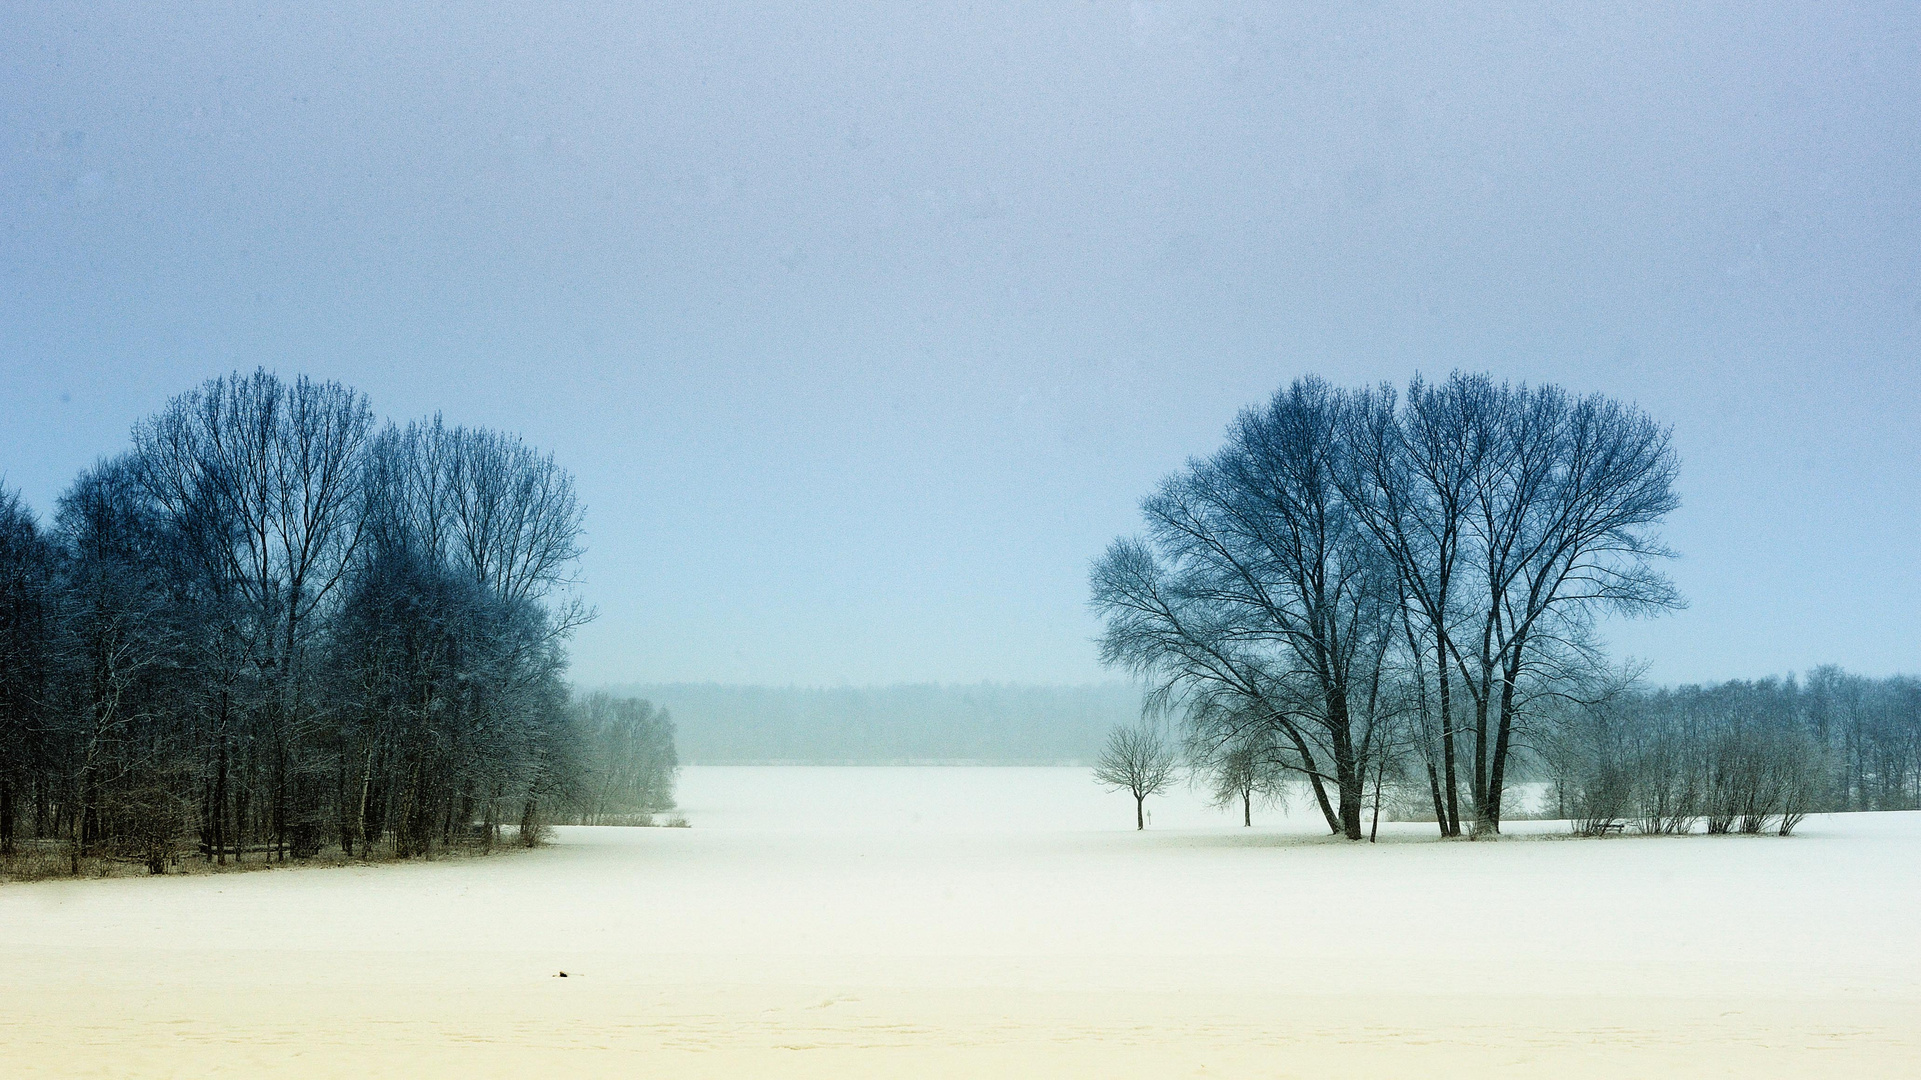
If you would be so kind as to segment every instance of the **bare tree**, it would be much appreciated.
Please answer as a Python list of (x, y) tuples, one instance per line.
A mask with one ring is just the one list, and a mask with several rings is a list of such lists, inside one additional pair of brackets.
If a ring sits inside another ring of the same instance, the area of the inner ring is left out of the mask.
[(1145, 724), (1113, 730), (1094, 770), (1094, 779), (1112, 790), (1128, 790), (1136, 800), (1137, 830), (1144, 829), (1144, 799), (1151, 795), (1163, 793), (1172, 784), (1177, 772), (1176, 755), (1173, 748), (1159, 731)]
[(1144, 539), (1117, 541), (1094, 567), (1093, 604), (1106, 623), (1102, 659), (1151, 680), (1156, 702), (1184, 713), (1191, 738), (1227, 746), (1262, 728), (1285, 753), (1278, 765), (1304, 777), (1332, 832), (1360, 840), (1374, 711), (1399, 612), (1393, 567), (1342, 495), (1335, 476), (1346, 449), (1343, 394), (1319, 380), (1305, 379), (1240, 415), (1223, 450), (1169, 478), (1142, 506), (1148, 529)]
[(60, 685), (48, 719), (59, 766), (70, 870), (78, 874), (81, 860), (129, 837), (147, 837), (139, 853), (155, 873), (162, 869), (179, 825), (163, 802), (138, 798), (176, 768), (179, 750), (177, 701), (165, 683), (168, 670), (178, 668), (180, 642), (159, 570), (163, 533), (125, 458), (110, 460), (83, 474), (60, 500), (56, 531), (63, 542), (59, 579), (60, 603), (53, 638)]
[(276, 859), (316, 851), (323, 775), (294, 753), (311, 718), (304, 699), (312, 674), (308, 650), (319, 612), (331, 601), (358, 545), (363, 524), (360, 490), (365, 474), (362, 455), (373, 424), (366, 397), (339, 384), (298, 378), (289, 385), (265, 370), (216, 378), (171, 402), (163, 413), (136, 429), (135, 440), (148, 490), (180, 520), (199, 510), (221, 521), (219, 559), (235, 597), (234, 642), (243, 664), (240, 677), (258, 683), (251, 701), (252, 740), (266, 777), (270, 830)]
[(1654, 530), (1677, 503), (1672, 488), (1677, 466), (1666, 432), (1636, 409), (1597, 395), (1576, 399), (1557, 387), (1518, 387), (1458, 373), (1437, 387), (1415, 380), (1401, 408), (1387, 389), (1355, 396), (1349, 409), (1349, 465), (1338, 471), (1346, 498), (1380, 543), (1400, 580), (1409, 649), (1433, 655), (1430, 708), (1438, 708), (1437, 814), (1447, 835), (1460, 833), (1455, 770), (1455, 679), (1469, 697), (1472, 756), (1468, 785), (1477, 830), (1498, 831), (1510, 759), (1530, 681), (1553, 680), (1565, 657), (1591, 662), (1586, 630), (1600, 610), (1643, 616), (1680, 606), (1680, 599), (1656, 565), (1669, 555)]
[[(1637, 410), (1597, 395), (1572, 401), (1553, 388), (1519, 391), (1506, 423), (1516, 479), (1510, 483), (1482, 482), (1477, 488), (1478, 519), (1487, 537), (1499, 537), (1500, 556), (1487, 555), (1489, 610), (1483, 622), (1481, 676), (1476, 695), (1478, 826), (1498, 831), (1509, 756), (1516, 727), (1519, 686), (1538, 656), (1552, 655), (1558, 646), (1578, 650), (1581, 636), (1598, 610), (1640, 617), (1682, 607), (1680, 596), (1656, 564), (1672, 555), (1653, 531), (1679, 503), (1672, 489), (1678, 466), (1667, 431)], [(1485, 754), (1485, 714), (1498, 689), (1499, 718), (1491, 751)], [(1548, 458), (1545, 467), (1533, 463), (1540, 454)], [(1498, 672), (1498, 683), (1489, 684), (1489, 671)]]
[(1424, 720), (1422, 754), (1441, 835), (1460, 836), (1452, 641), (1461, 584), (1471, 483), (1488, 448), (1482, 424), (1478, 423), (1489, 388), (1486, 378), (1456, 374), (1442, 386), (1430, 386), (1417, 376), (1410, 385), (1403, 408), (1390, 387), (1355, 394), (1346, 413), (1348, 454), (1335, 474), (1347, 500), (1377, 540), (1398, 576), (1403, 624)]
[(1222, 744), (1205, 738), (1190, 742), (1190, 776), (1203, 786), (1213, 806), (1225, 808), (1238, 805), (1242, 812), (1244, 827), (1251, 827), (1252, 807), (1255, 801), (1276, 799), (1284, 794), (1286, 773), (1277, 763), (1286, 753), (1272, 744), (1272, 731), (1258, 725), (1236, 724), (1245, 734), (1240, 739)]

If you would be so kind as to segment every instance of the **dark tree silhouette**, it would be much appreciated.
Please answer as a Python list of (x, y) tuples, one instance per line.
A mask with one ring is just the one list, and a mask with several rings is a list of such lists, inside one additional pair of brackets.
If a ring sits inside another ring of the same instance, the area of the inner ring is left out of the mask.
[(1177, 772), (1176, 756), (1172, 747), (1157, 731), (1145, 725), (1113, 730), (1093, 772), (1096, 781), (1112, 789), (1129, 791), (1136, 803), (1137, 830), (1144, 830), (1144, 801), (1148, 796), (1163, 793), (1172, 783)]

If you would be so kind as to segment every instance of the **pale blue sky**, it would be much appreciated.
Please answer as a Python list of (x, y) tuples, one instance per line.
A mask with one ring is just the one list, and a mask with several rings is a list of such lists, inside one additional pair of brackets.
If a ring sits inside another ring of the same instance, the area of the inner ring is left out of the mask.
[(603, 613), (575, 648), (582, 681), (852, 682), (1097, 679), (1084, 573), (1158, 477), (1216, 443), (1234, 412), (1305, 371), (1353, 384), (1463, 367), (1630, 397), (1676, 429), (1686, 502), (1669, 529), (1690, 611), (1612, 634), (1666, 681), (1781, 672), (1833, 660), (1870, 673), (1921, 669), (1921, 218), (1921, 20), (1909, 5), (1359, 5), (1292, 13), (1266, 5), (1069, 3), (996, 5), (575, 3), (486, 7), (342, 3), (313, 16), (269, 6), (22, 2), (0, 8), (0, 473), (43, 511), (79, 468), (124, 444), (129, 425), (208, 375), (258, 365), (352, 382), (390, 417), (430, 413), (523, 432), (576, 471), (589, 512), (588, 592)]

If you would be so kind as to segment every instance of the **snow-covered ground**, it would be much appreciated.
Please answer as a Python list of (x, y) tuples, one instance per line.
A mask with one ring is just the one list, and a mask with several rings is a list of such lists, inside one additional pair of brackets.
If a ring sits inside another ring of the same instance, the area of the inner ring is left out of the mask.
[(1810, 818), (1797, 837), (1555, 838), (1555, 823), (1525, 822), (1504, 842), (1434, 842), (1432, 825), (1384, 823), (1378, 846), (1328, 841), (1306, 813), (1257, 808), (1254, 830), (1184, 790), (1153, 801), (1150, 831), (1134, 833), (1129, 797), (1099, 791), (1082, 768), (688, 768), (680, 792), (690, 829), (563, 829), (555, 847), (518, 856), (351, 869), (0, 886), (0, 1075), (895, 1076), (1921, 1076), (1921, 813)]

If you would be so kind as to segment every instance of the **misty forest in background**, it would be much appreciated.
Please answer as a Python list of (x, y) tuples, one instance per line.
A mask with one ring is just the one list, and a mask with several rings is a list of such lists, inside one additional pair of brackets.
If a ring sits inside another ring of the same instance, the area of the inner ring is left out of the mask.
[(1827, 664), (1805, 676), (1631, 691), (1592, 704), (1560, 709), (1539, 731), (1537, 754), (1550, 791), (1546, 812), (1572, 820), (1577, 831), (1597, 833), (1628, 828), (1647, 833), (1732, 832), (1791, 831), (1806, 812), (1921, 810), (1921, 680), (1908, 675), (1869, 679)]
[(729, 685), (708, 683), (634, 684), (612, 687), (615, 692), (652, 700), (674, 713), (680, 757), (687, 764), (892, 764), (1062, 765), (1092, 763), (1109, 728), (1138, 718), (1142, 701), (1138, 687), (1120, 681), (1082, 686), (1041, 686), (1006, 684), (945, 685), (915, 684), (821, 688)]
[(569, 473), (513, 435), (428, 421), (377, 426), (366, 397), (339, 384), (256, 373), (213, 379), (134, 428), (132, 448), (85, 471), (61, 497), (46, 526), (15, 496), (0, 490), (0, 856), (57, 852), (74, 874), (88, 858), (135, 861), (158, 873), (192, 851), (219, 865), (254, 854), (278, 862), (321, 854), (415, 856), (459, 846), (490, 847), (508, 833), (531, 844), (548, 823), (670, 808), (675, 767), (672, 720), (648, 703), (600, 695), (574, 700), (564, 680), (567, 639), (593, 612), (571, 594), (583, 518)]
[(1442, 383), (1350, 390), (1303, 378), (1239, 417), (1220, 451), (1191, 461), (1143, 501), (1144, 534), (1115, 541), (1092, 570), (1092, 607), (1103, 621), (1102, 660), (1148, 683), (1150, 716), (1177, 722), (1179, 748), (1136, 726), (1114, 730), (1098, 778), (1108, 786), (1151, 795), (1166, 757), (1178, 749), (1217, 800), (1249, 811), (1255, 799), (1303, 789), (1335, 835), (1370, 837), (1387, 800), (1422, 806), (1443, 836), (1499, 833), (1511, 789), (1522, 779), (1549, 779), (1554, 810), (1585, 832), (1790, 831), (1809, 811), (1921, 807), (1921, 683), (1902, 677), (1873, 682), (1824, 667), (1807, 679), (1645, 691), (1632, 669), (1609, 661), (1594, 631), (1598, 616), (1655, 616), (1683, 604), (1659, 565), (1670, 556), (1657, 529), (1678, 503), (1671, 435), (1633, 405), (1457, 373)]

